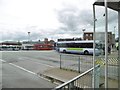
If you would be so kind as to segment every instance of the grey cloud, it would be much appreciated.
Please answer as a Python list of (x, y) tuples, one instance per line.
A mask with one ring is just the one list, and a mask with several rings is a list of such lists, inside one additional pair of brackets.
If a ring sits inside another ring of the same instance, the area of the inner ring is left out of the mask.
[[(63, 24), (64, 25), (59, 28), (60, 29), (64, 30), (68, 32), (69, 31), (73, 31), (73, 33), (80, 30), (84, 27), (85, 28), (89, 28), (93, 27), (93, 11), (90, 9), (79, 10), (78, 8), (74, 7), (66, 7), (62, 9), (57, 11), (58, 17), (59, 22)], [(104, 13), (104, 9), (102, 8), (98, 8), (97, 10), (96, 8), (97, 19), (98, 21), (97, 22), (98, 26), (96, 27), (103, 27), (104, 23), (104, 19), (103, 15)], [(114, 11), (109, 9), (108, 12), (108, 20), (109, 24), (114, 23), (118, 22), (117, 21), (117, 12)]]
[(83, 10), (79, 13), (80, 23), (81, 24), (83, 25), (84, 24), (88, 25), (86, 24), (88, 24), (92, 26), (93, 24), (93, 19), (92, 10), (86, 9), (88, 10)]
[[(97, 27), (99, 27), (99, 28), (104, 26), (105, 24), (105, 17), (103, 16), (105, 13), (105, 12), (104, 8), (99, 8), (101, 7), (97, 8), (96, 9), (96, 15), (97, 23)], [(117, 12), (114, 11), (110, 9), (108, 9), (108, 24), (113, 25), (111, 24), (117, 23)]]
[[(74, 7), (66, 7), (62, 9), (57, 11), (58, 19), (61, 24), (62, 22), (62, 26), (60, 26), (60, 27), (57, 31), (56, 33), (59, 34), (66, 34), (66, 33), (70, 35), (75, 35), (79, 36), (78, 35), (82, 36), (83, 32), (82, 29), (85, 28), (87, 32), (88, 31), (93, 31), (93, 11), (90, 9), (79, 10), (78, 8)], [(97, 27), (100, 32), (101, 28), (103, 30), (105, 24), (103, 23), (105, 23), (105, 19), (103, 15), (104, 15), (104, 9), (100, 7), (101, 8), (97, 8), (96, 11), (97, 24), (96, 29)], [(114, 11), (109, 9), (108, 12), (108, 18), (109, 26), (109, 30), (113, 29), (112, 28), (115, 24), (115, 22), (117, 26), (117, 12)]]
[(24, 40), (28, 39), (26, 35), (24, 33), (18, 32), (16, 32), (12, 33), (14, 32), (10, 32), (8, 33), (3, 33), (2, 36), (2, 40), (18, 40), (16, 41), (20, 40)]
[(108, 15), (109, 15), (108, 19), (109, 21), (108, 22), (110, 23), (118, 21), (117, 20), (117, 14), (118, 16), (117, 12), (110, 10), (109, 9)]
[[(57, 29), (52, 31), (52, 29), (46, 31), (46, 30), (39, 29), (39, 27), (35, 26), (31, 26), (29, 25), (25, 28), (24, 29), (25, 31), (23, 32), (19, 30), (15, 32), (9, 32), (9, 30), (13, 29), (8, 27), (6, 31), (8, 31), (8, 33), (3, 33), (2, 36), (2, 40), (28, 40), (28, 36), (27, 32), (29, 31), (31, 32), (30, 37), (32, 40), (36, 40), (43, 39), (47, 37), (48, 38), (62, 38), (58, 36), (62, 35), (67, 34), (71, 35), (72, 38), (72, 35), (76, 35), (81, 36), (83, 33), (82, 28), (85, 28), (87, 32), (88, 31), (92, 30), (90, 31), (92, 31), (93, 27), (93, 11), (89, 9), (85, 10), (82, 10), (82, 11), (75, 7), (65, 7), (60, 10), (56, 10), (58, 18), (58, 21), (63, 24), (62, 25), (60, 24), (61, 26)], [(104, 19), (103, 15), (104, 13), (104, 9), (96, 9), (97, 18), (96, 16), (97, 20), (98, 18), (97, 23), (97, 27), (99, 30), (99, 28), (104, 26)], [(116, 23), (117, 21), (117, 12), (115, 12), (111, 10), (108, 11), (109, 17), (109, 21), (110, 25), (113, 25), (112, 23)], [(109, 26), (111, 27), (113, 26)], [(2, 30), (2, 27), (1, 28)]]
[(82, 10), (82, 11), (75, 7), (66, 7), (62, 9), (57, 11), (58, 19), (61, 24), (62, 22), (62, 26), (60, 26), (58, 34), (68, 33), (69, 34), (74, 34), (78, 35), (76, 34), (80, 34), (84, 33), (82, 31), (83, 27), (86, 28), (91, 28), (93, 24), (92, 11), (88, 9), (89, 10)]
[[(58, 19), (60, 22), (61, 23), (64, 25), (64, 29), (67, 30), (70, 30), (75, 31), (78, 25), (77, 18), (78, 17), (74, 14), (76, 13), (75, 9), (71, 9), (68, 8), (58, 11)], [(65, 29), (65, 28), (66, 28), (67, 29)]]
[[(15, 33), (11, 33), (5, 34), (6, 33), (3, 34), (1, 39), (3, 39), (0, 41), (5, 40), (12, 40), (19, 41), (17, 40), (21, 41), (24, 40), (28, 40), (28, 34), (23, 32), (13, 32)], [(40, 35), (40, 33), (31, 33), (30, 38), (32, 40), (37, 40), (43, 38), (43, 35)]]

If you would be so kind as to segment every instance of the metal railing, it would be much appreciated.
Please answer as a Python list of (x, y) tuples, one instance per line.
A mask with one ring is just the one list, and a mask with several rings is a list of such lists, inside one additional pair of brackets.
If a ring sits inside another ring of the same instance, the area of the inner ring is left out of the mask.
[[(64, 90), (65, 89), (70, 90), (84, 88), (92, 88), (92, 79), (93, 75), (92, 77), (94, 67), (90, 69), (83, 73), (72, 79), (67, 82), (66, 82), (61, 85), (56, 87), (54, 90)], [(96, 65), (95, 68), (95, 69), (99, 67), (100, 67), (100, 65)]]
[[(85, 55), (81, 55), (65, 54), (61, 54), (60, 57), (60, 68), (63, 69), (71, 71), (79, 72), (80, 74), (87, 71), (89, 69), (93, 67), (93, 57), (91, 56)], [(118, 88), (119, 85), (118, 84), (119, 77), (118, 74), (119, 73), (118, 68), (119, 68), (118, 57), (116, 53), (116, 52), (112, 53), (108, 56), (108, 82), (109, 80), (108, 85), (108, 87), (113, 88)], [(104, 55), (100, 55), (102, 56), (96, 56), (95, 59), (95, 64), (98, 65), (99, 63), (100, 67), (100, 83), (104, 83), (105, 77), (105, 59)]]
[(92, 64), (93, 59), (92, 56), (87, 56), (83, 57), (85, 56), (73, 55), (65, 54), (61, 54), (60, 57), (60, 68), (69, 70), (76, 71), (80, 73), (87, 71), (88, 69), (92, 68), (93, 65)]
[[(69, 70), (72, 71), (76, 71), (80, 73), (82, 73), (93, 67), (93, 57), (91, 56), (85, 56), (73, 55), (65, 54), (61, 54), (60, 57), (60, 68), (63, 69)], [(108, 57), (108, 76), (109, 78), (117, 80), (118, 78), (118, 57), (113, 56), (111, 57), (112, 56)], [(105, 64), (105, 58), (104, 56), (100, 56), (95, 58), (96, 60), (96, 65), (99, 64), (101, 65), (101, 71), (100, 69), (101, 73), (100, 73), (104, 78), (105, 69), (104, 71), (105, 66), (104, 68)]]

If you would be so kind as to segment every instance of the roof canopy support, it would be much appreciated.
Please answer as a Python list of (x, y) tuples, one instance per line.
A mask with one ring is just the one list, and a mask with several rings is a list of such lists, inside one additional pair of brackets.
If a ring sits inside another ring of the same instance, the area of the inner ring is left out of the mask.
[(108, 15), (107, 4), (107, 0), (105, 0), (105, 88), (108, 88)]
[[(105, 64), (106, 62), (105, 67), (105, 88), (108, 88), (108, 79), (107, 81), (108, 74), (107, 76), (108, 72), (108, 65), (106, 64), (108, 64), (107, 60), (108, 56), (107, 57), (108, 52), (107, 48), (108, 50), (107, 46), (108, 48), (107, 42), (108, 38), (107, 40), (107, 34), (108, 30), (106, 29), (108, 29), (108, 25), (106, 24), (108, 24), (107, 15), (107, 7), (116, 11), (118, 11), (118, 35), (119, 39), (118, 44), (119, 48), (118, 53), (118, 88), (120, 88), (120, 0), (109, 0), (109, 2), (106, 1), (108, 0), (97, 0), (93, 5), (93, 6), (96, 5), (101, 6), (105, 6)], [(95, 33), (95, 19), (96, 21), (95, 14), (95, 7), (93, 8), (94, 22), (94, 35)], [(95, 64), (94, 61), (95, 63), (95, 55), (93, 55), (93, 62), (94, 60), (93, 64)], [(95, 80), (94, 83), (95, 85)], [(96, 65), (92, 65), (94, 66)]]
[(95, 27), (96, 29), (96, 22), (95, 9), (95, 5), (93, 5), (93, 19), (94, 23), (93, 32), (94, 32), (93, 37), (94, 42), (93, 45), (94, 50), (93, 57), (93, 77), (92, 88), (95, 88), (95, 41), (96, 37), (95, 39), (96, 34), (95, 31), (96, 33)]
[(118, 87), (120, 90), (120, 9), (118, 12), (118, 34), (119, 38), (118, 45), (119, 46), (118, 53)]

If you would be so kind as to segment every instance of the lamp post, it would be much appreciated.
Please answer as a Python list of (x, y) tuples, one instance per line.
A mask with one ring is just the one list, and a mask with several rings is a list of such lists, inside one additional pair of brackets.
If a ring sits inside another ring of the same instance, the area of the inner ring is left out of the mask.
[(30, 42), (30, 32), (28, 32), (28, 42)]
[(84, 33), (85, 29), (82, 29), (83, 33), (83, 41), (84, 39)]

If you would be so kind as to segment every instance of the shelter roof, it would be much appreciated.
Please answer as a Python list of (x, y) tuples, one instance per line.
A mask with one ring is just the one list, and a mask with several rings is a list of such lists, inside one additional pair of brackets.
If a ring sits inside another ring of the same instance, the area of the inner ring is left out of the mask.
[[(120, 0), (107, 0), (108, 4), (107, 2), (108, 8), (112, 9), (116, 11), (120, 11)], [(92, 5), (104, 6), (104, 0), (96, 0), (94, 4)]]

